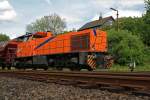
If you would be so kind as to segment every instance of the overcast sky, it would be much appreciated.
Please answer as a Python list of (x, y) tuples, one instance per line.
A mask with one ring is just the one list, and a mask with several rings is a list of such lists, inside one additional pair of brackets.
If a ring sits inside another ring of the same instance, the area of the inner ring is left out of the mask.
[(135, 16), (141, 17), (145, 10), (144, 7), (144, 0), (0, 0), (0, 32), (6, 33), (8, 35), (12, 38), (24, 34), (25, 32), (26, 25), (32, 22), (36, 19), (49, 14), (56, 13), (66, 20), (67, 24), (67, 29), (77, 28), (75, 29), (77, 29), (87, 22), (97, 19), (98, 19), (99, 16), (101, 12), (103, 16), (103, 17), (110, 16), (116, 17), (116, 13), (108, 8), (112, 7), (115, 8), (119, 10), (119, 17), (128, 16), (134, 17)]

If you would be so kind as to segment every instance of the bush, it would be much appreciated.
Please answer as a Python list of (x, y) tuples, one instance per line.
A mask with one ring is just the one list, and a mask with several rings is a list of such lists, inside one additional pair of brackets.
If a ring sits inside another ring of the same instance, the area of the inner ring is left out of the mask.
[(144, 58), (144, 63), (145, 65), (149, 65), (150, 67), (150, 47), (146, 47), (144, 51), (145, 57), (144, 55), (145, 60)]
[(9, 36), (8, 36), (5, 34), (0, 33), (0, 43), (2, 41), (6, 41), (10, 40)]
[(130, 32), (126, 30), (121, 30), (117, 31), (113, 29), (110, 30), (108, 30), (108, 50), (111, 55), (115, 58), (115, 62), (122, 65), (127, 65), (127, 64), (135, 62), (137, 64), (142, 64), (144, 59), (143, 60), (144, 56), (144, 46), (142, 42), (138, 36), (134, 35)]

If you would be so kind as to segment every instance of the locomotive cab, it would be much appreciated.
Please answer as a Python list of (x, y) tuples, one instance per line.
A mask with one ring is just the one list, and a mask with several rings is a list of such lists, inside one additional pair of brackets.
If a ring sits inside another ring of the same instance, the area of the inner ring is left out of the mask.
[(35, 33), (26, 33), (26, 35), (21, 36), (17, 38), (13, 39), (13, 41), (20, 42), (25, 42), (30, 41), (36, 39), (45, 38), (46, 37), (50, 37), (54, 35), (50, 32), (37, 32)]

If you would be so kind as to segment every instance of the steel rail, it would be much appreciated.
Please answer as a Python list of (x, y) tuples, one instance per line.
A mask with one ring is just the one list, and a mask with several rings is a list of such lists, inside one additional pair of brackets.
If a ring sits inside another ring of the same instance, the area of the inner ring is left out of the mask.
[(131, 72), (133, 73), (127, 72), (100, 72), (102, 71), (96, 72), (80, 72), (82, 71), (78, 72), (74, 71), (73, 72), (63, 71), (0, 71), (0, 73), (8, 73), (6, 72), (12, 73), (10, 72), (15, 73), (13, 72), (18, 73), (25, 73), (23, 74), (28, 73), (33, 73), (37, 74), (35, 73), (42, 74), (50, 74), (48, 73), (53, 74), (51, 73), (55, 74), (59, 73), (60, 74), (76, 74), (85, 75), (83, 74), (90, 75), (105, 75), (120, 76), (128, 76), (132, 77), (130, 76), (139, 77), (150, 77), (150, 72), (133, 72), (135, 73)]
[(103, 85), (117, 86), (121, 87), (136, 88), (137, 88), (141, 90), (150, 90), (150, 77), (147, 76), (150, 74), (146, 74), (145, 77), (143, 72), (142, 75), (129, 73), (105, 73), (107, 72), (103, 73), (87, 72), (54, 72), (43, 72), (21, 71), (23, 72), (16, 71), (12, 71), (10, 72), (0, 72), (0, 74), (6, 74), (10, 76), (16, 76), (21, 78), (21, 77), (34, 79), (36, 80), (40, 79), (38, 80), (61, 80), (72, 81), (76, 83), (83, 83), (88, 84), (88, 83), (92, 84)]

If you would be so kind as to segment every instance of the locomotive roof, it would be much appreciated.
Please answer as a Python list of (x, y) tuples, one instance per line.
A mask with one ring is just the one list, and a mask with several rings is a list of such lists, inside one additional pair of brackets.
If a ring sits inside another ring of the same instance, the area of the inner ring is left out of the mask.
[(18, 37), (17, 38), (25, 37), (33, 35), (32, 33), (28, 34), (22, 35)]

